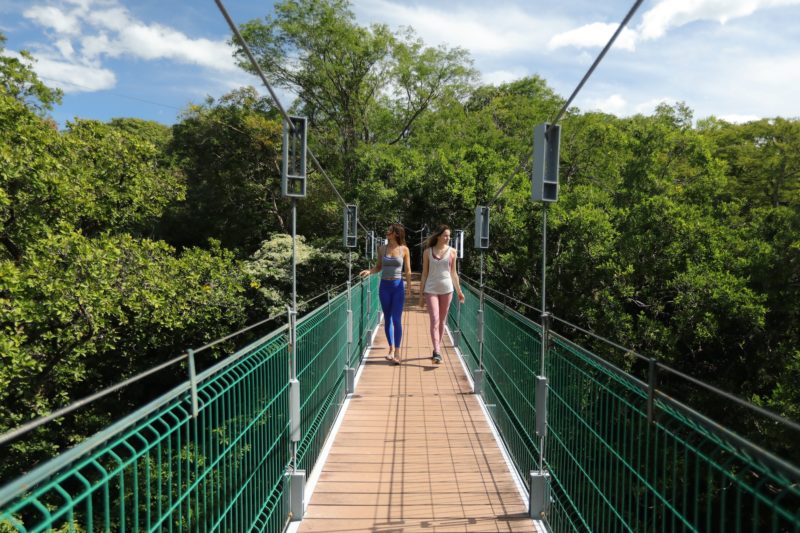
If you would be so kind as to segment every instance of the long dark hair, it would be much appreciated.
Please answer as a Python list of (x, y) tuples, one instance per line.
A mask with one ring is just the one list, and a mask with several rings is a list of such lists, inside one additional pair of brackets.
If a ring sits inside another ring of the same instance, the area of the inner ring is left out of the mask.
[(438, 239), (444, 232), (449, 230), (452, 231), (450, 227), (445, 224), (440, 224), (436, 229), (427, 239), (425, 243), (425, 248), (429, 248), (434, 247)]
[(406, 245), (405, 234), (405, 230), (402, 224), (397, 223), (393, 223), (389, 225), (389, 230), (393, 233), (398, 244), (404, 246)]

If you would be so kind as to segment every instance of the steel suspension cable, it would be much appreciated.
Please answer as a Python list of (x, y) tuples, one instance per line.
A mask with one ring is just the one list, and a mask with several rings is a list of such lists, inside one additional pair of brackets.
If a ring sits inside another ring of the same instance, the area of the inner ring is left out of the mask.
[[(246, 41), (228, 12), (221, 0), (215, 0), (215, 2), (246, 55), (251, 64), (268, 91), (288, 126), (294, 131), (294, 127), (288, 114), (280, 102), (277, 96)], [(309, 146), (307, 152), (318, 171), (322, 174), (343, 206), (347, 206), (347, 203), (339, 192), (335, 185), (314, 154)], [(358, 220), (359, 226), (366, 232), (367, 228)]]
[(593, 72), (602, 60), (617, 38), (643, 2), (643, 0), (636, 0), (616, 30), (598, 56), (585, 74), (568, 99), (564, 104), (560, 110), (550, 122), (552, 127), (561, 118)]
[[(616, 30), (574, 90), (570, 96), (559, 111), (550, 122), (552, 128), (556, 124), (567, 110), (588, 79), (602, 60), (621, 32), (625, 27), (643, 2), (643, 0), (636, 0)], [(500, 187), (487, 205), (490, 209), (496, 202), (513, 179), (517, 176), (519, 172), (525, 169), (532, 158), (530, 154), (523, 162), (522, 160), (515, 170)]]

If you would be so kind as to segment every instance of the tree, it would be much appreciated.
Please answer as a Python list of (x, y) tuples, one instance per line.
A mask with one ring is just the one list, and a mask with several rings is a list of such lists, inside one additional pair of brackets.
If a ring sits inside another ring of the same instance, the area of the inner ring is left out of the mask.
[(224, 247), (238, 249), (243, 257), (254, 252), (271, 231), (286, 231), (286, 206), (281, 205), (280, 176), (281, 124), (274, 109), (250, 87), (227, 94), (217, 102), (209, 100), (203, 105), (190, 107), (182, 116), (180, 122), (174, 126), (169, 151), (187, 181), (186, 202), (176, 204), (162, 227), (162, 235), (177, 245), (202, 245), (210, 238), (218, 239)]
[(800, 120), (779, 118), (764, 119), (739, 125), (729, 124), (712, 118), (701, 125), (716, 144), (718, 152), (729, 164), (731, 175), (731, 191), (754, 207), (763, 206), (800, 205)]
[(79, 181), (85, 184), (81, 191), (81, 205), (83, 209), (78, 225), (88, 234), (107, 230), (141, 233), (152, 228), (170, 203), (184, 199), (185, 187), (182, 176), (165, 165), (159, 147), (135, 133), (130, 133), (124, 129), (96, 121), (77, 120), (67, 124), (67, 130), (63, 137), (66, 143), (66, 153), (72, 158), (75, 171), (80, 174)]
[(22, 103), (41, 116), (52, 109), (53, 104), (61, 104), (62, 90), (48, 88), (36, 75), (32, 68), (34, 60), (30, 53), (24, 50), (20, 52), (18, 58), (5, 55), (3, 51), (6, 38), (0, 31), (0, 94), (9, 96)]
[[(286, 0), (275, 5), (275, 17), (267, 16), (264, 22), (252, 21), (242, 25), (242, 33), (271, 82), (295, 92), (299, 99), (294, 108), (308, 116), (315, 131), (312, 141), (325, 153), (327, 162), (340, 172), (348, 186), (357, 182), (355, 154), (361, 143), (383, 142), (395, 143), (407, 137), (420, 116), (435, 105), (438, 98), (447, 93), (461, 94), (474, 76), (467, 54), (461, 49), (426, 48), (410, 29), (400, 34), (392, 34), (384, 24), (365, 28), (356, 24), (348, 3), (342, 0)], [(237, 54), (244, 69), (253, 70), (240, 49)]]
[[(244, 270), (251, 280), (258, 293), (257, 306), (264, 314), (269, 315), (284, 312), (291, 293), (291, 236), (284, 234), (273, 234), (270, 238), (264, 241), (259, 248), (244, 264)], [(296, 247), (296, 256), (297, 278), (302, 281), (298, 286), (298, 302), (322, 294), (333, 285), (337, 285), (347, 278), (347, 254), (343, 251), (328, 251), (308, 243), (303, 236), (297, 236)]]
[[(90, 238), (63, 225), (29, 246), (21, 262), (0, 261), (0, 430), (0, 434), (37, 416), (44, 415), (90, 392), (117, 382), (175, 356), (188, 347), (199, 346), (242, 325), (247, 313), (247, 279), (231, 253), (217, 248), (210, 250), (188, 249), (179, 255), (169, 245), (124, 235), (102, 235)], [(154, 393), (176, 382), (167, 371), (150, 380), (146, 389), (133, 389), (107, 403), (83, 411), (79, 419), (68, 419), (14, 445), (9, 458), (0, 465), (0, 478), (27, 467), (102, 427), (129, 408), (152, 398)]]

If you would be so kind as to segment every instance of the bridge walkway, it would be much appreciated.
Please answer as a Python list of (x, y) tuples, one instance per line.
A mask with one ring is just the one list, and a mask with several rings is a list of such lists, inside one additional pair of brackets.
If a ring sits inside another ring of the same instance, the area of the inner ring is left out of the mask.
[[(432, 350), (427, 312), (414, 305), (407, 305), (404, 316), (403, 363), (397, 366), (385, 360), (387, 345), (381, 325), (329, 454), (316, 484), (304, 518), (299, 527), (300, 532), (360, 532), (401, 533), (424, 532), (536, 532), (534, 522), (528, 517), (527, 506), (493, 435), (492, 431), (449, 338), (443, 344), (444, 364), (436, 365), (429, 358)], [(417, 303), (416, 292), (409, 301)]]

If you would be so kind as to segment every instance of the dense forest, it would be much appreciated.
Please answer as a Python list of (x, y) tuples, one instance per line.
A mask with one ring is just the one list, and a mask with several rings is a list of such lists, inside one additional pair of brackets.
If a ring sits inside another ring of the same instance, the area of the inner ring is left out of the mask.
[[(284, 308), (289, 292), (289, 204), (280, 195), (281, 117), (271, 102), (249, 87), (186, 108), (172, 127), (130, 117), (104, 122), (76, 118), (60, 129), (47, 115), (62, 95), (37, 79), (29, 54), (19, 58), (0, 55), (0, 433)], [(736, 125), (711, 117), (696, 120), (686, 104), (660, 105), (653, 114), (625, 118), (571, 108), (562, 121), (560, 200), (549, 208), (548, 307), (557, 316), (795, 420), (800, 420), (800, 120), (777, 117)], [(283, 0), (270, 16), (243, 25), (243, 32), (272, 83), (298, 94), (291, 113), (309, 117), (311, 146), (347, 202), (358, 203), (361, 223), (378, 231), (396, 220), (414, 228), (441, 223), (469, 229), (475, 205), (486, 205), (509, 177), (512, 181), (492, 209), (492, 245), (486, 254), (488, 286), (534, 304), (539, 300), (541, 205), (530, 201), (529, 163), (533, 126), (552, 117), (565, 101), (537, 75), (497, 86), (481, 84), (466, 50), (427, 46), (409, 29), (394, 33), (385, 26), (360, 27), (344, 1)], [(341, 205), (321, 175), (311, 173), (308, 197), (299, 203), (299, 301), (346, 280), (346, 252), (341, 245)], [(78, 441), (182, 379), (178, 370), (32, 433), (1, 452), (0, 483)], [(239, 345), (232, 342), (219, 346), (200, 363), (206, 366)], [(632, 354), (606, 351), (616, 364), (635, 371)], [(476, 278), (479, 257), (468, 249), (462, 271)], [(703, 403), (702, 392), (683, 391), (687, 401)], [(781, 435), (780, 452), (790, 450), (792, 438)]]

